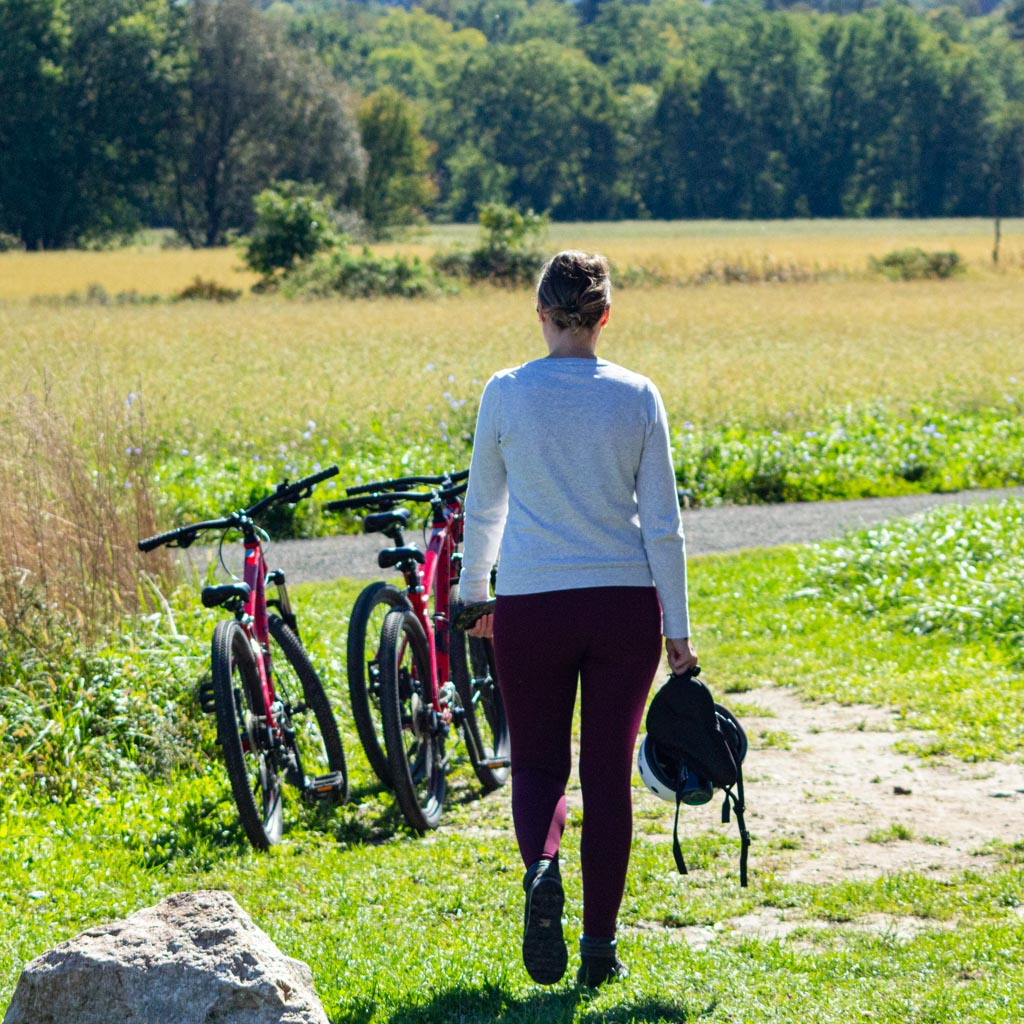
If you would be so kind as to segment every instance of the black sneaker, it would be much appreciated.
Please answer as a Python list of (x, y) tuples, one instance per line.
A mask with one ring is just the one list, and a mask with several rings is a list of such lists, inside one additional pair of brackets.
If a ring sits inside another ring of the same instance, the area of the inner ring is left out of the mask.
[(563, 937), (561, 920), (564, 904), (564, 893), (556, 862), (540, 860), (529, 868), (524, 879), (524, 888), (526, 893), (522, 950), (524, 964), (531, 978), (539, 984), (548, 985), (556, 983), (563, 977), (567, 964), (567, 948)]
[(594, 939), (583, 935), (580, 941), (581, 965), (577, 973), (577, 984), (593, 989), (608, 981), (619, 980), (628, 977), (629, 972), (626, 966), (617, 957), (617, 939)]
[(620, 980), (628, 977), (629, 973), (628, 969), (616, 956), (610, 957), (583, 956), (577, 975), (577, 984), (584, 987), (596, 988), (608, 981)]

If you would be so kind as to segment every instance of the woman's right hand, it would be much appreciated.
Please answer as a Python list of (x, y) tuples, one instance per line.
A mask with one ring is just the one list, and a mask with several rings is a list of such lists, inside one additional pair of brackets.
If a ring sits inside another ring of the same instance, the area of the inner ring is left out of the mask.
[(674, 674), (679, 675), (691, 670), (697, 666), (698, 660), (697, 653), (689, 637), (685, 638), (665, 638), (666, 653), (670, 669)]

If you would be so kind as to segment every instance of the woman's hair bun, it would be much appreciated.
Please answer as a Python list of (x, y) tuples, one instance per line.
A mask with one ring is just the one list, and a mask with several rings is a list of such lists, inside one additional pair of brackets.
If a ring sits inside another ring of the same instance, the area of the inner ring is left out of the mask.
[(567, 250), (557, 254), (545, 263), (538, 282), (537, 303), (558, 327), (575, 331), (591, 329), (598, 324), (611, 302), (611, 287), (609, 264), (604, 256), (573, 250)]

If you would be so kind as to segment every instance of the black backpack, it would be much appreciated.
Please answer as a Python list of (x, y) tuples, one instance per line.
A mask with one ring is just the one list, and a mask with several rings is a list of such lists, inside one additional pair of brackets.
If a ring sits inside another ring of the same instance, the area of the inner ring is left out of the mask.
[[(678, 836), (679, 808), (683, 802), (707, 802), (712, 787), (723, 790), (722, 822), (730, 821), (730, 806), (734, 810), (741, 840), (740, 885), (746, 887), (748, 851), (751, 839), (745, 826), (742, 764), (748, 747), (746, 734), (736, 717), (725, 707), (715, 702), (709, 689), (698, 677), (701, 668), (695, 667), (692, 671), (679, 675), (672, 675), (656, 694), (648, 710), (643, 753), (663, 782), (670, 783), (676, 794), (676, 811), (673, 838), (673, 855), (680, 874), (687, 873)], [(707, 788), (704, 796), (699, 793), (696, 800), (689, 800), (683, 788), (691, 792), (694, 771)]]

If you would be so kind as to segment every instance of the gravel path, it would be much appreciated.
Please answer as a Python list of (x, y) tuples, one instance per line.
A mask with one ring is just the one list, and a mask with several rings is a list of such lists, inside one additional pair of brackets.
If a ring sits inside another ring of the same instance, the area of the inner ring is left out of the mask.
[[(689, 556), (828, 540), (842, 536), (847, 531), (919, 512), (944, 504), (966, 504), (1010, 498), (1024, 499), (1024, 487), (843, 501), (751, 506), (725, 506), (684, 511), (683, 519)], [(377, 551), (388, 542), (379, 536), (348, 535), (308, 540), (279, 541), (272, 545), (271, 564), (284, 570), (290, 582), (325, 582), (336, 578), (375, 579), (383, 575), (376, 562)], [(194, 548), (188, 557), (198, 564), (209, 557), (208, 550)]]

